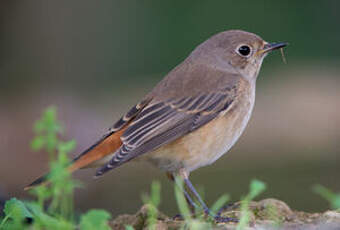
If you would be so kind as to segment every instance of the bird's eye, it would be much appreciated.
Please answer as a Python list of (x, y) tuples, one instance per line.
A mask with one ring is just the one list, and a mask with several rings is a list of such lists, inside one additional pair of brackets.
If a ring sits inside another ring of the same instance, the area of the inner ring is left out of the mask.
[(238, 48), (238, 52), (240, 55), (245, 57), (249, 55), (251, 51), (251, 48), (250, 47), (246, 45), (243, 45)]

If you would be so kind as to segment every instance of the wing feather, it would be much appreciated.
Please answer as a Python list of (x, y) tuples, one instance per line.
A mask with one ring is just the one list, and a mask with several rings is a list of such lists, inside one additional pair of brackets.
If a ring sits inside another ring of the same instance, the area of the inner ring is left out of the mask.
[(199, 128), (219, 115), (223, 111), (227, 110), (233, 102), (235, 98), (235, 89), (226, 89), (216, 92), (206, 93), (190, 97), (175, 99), (171, 99), (165, 102), (159, 101), (153, 101), (140, 112), (126, 130), (121, 137), (123, 144), (121, 148), (116, 152), (109, 164), (103, 167), (98, 170), (96, 176), (99, 176), (112, 169), (140, 155), (154, 150), (166, 144), (171, 142), (180, 137)]

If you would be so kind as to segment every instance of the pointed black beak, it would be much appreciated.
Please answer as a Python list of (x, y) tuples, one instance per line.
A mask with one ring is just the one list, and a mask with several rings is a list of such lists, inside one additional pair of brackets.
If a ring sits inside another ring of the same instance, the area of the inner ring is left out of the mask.
[(263, 51), (263, 53), (265, 53), (278, 49), (282, 48), (288, 45), (288, 43), (286, 42), (281, 42), (279, 43), (268, 43), (264, 46)]

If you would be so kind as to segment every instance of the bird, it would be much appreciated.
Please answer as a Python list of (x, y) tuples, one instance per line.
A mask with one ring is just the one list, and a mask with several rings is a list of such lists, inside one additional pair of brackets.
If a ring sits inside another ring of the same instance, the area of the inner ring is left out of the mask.
[[(132, 160), (140, 160), (147, 161), (166, 173), (170, 179), (181, 178), (184, 182), (184, 194), (190, 206), (202, 208), (205, 214), (213, 216), (217, 222), (221, 217), (213, 214), (198, 193), (189, 179), (190, 173), (198, 168), (212, 164), (231, 149), (244, 131), (251, 116), (255, 101), (256, 82), (263, 60), (270, 52), (287, 46), (287, 42), (269, 43), (256, 34), (240, 30), (227, 30), (214, 35), (204, 42), (196, 47), (186, 59), (172, 70), (148, 93), (134, 106), (126, 113), (95, 143), (72, 160), (68, 169), (71, 173), (79, 169), (97, 167), (96, 178)], [(25, 188), (28, 189), (46, 182), (47, 176), (43, 175)], [(199, 204), (193, 201), (197, 200)]]

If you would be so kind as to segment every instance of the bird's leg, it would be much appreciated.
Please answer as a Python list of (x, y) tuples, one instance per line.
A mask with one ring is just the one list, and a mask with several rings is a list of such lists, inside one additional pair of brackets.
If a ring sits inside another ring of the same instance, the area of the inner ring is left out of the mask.
[[(188, 204), (193, 215), (194, 213), (195, 215), (195, 209), (196, 211), (199, 207), (193, 200), (189, 194), (185, 189), (184, 187), (177, 183), (178, 182), (174, 179), (174, 175), (170, 173), (167, 173), (168, 178), (176, 183), (176, 185), (180, 188), (183, 193)], [(179, 214), (174, 217), (175, 218), (181, 216), (180, 214)]]
[(180, 185), (176, 184), (179, 188), (180, 186), (182, 193), (183, 191), (184, 197), (185, 195), (186, 200), (189, 205), (192, 212), (194, 215), (195, 209), (196, 211), (199, 207), (193, 200), (189, 194), (185, 189), (186, 188), (181, 188), (181, 187)]
[[(199, 207), (192, 199), (187, 191), (183, 188), (181, 190), (183, 193), (188, 204), (192, 215), (194, 216), (195, 214), (195, 209), (196, 211)], [(183, 218), (181, 214), (178, 214), (174, 216), (174, 220), (175, 219), (179, 217)], [(177, 184), (176, 184), (180, 189), (181, 187), (181, 186)]]
[(187, 177), (186, 179), (185, 177), (184, 182), (186, 186), (191, 192), (195, 197), (200, 204), (203, 209), (205, 213), (206, 214), (210, 215), (211, 213), (211, 212), (208, 207), (198, 193), (194, 187), (191, 182)]
[(186, 186), (188, 188), (198, 201), (202, 207), (204, 211), (205, 214), (210, 216), (214, 218), (216, 222), (238, 222), (238, 220), (234, 218), (222, 217), (218, 213), (217, 215), (212, 212), (205, 203), (196, 190), (189, 179), (188, 174), (187, 172), (181, 170), (180, 175), (183, 179)]
[(211, 212), (208, 207), (200, 196), (199, 194), (194, 187), (189, 179), (189, 174), (185, 169), (181, 169), (178, 174), (183, 180), (185, 185), (188, 189), (194, 196), (197, 200), (203, 209), (206, 215), (207, 214), (211, 214)]

